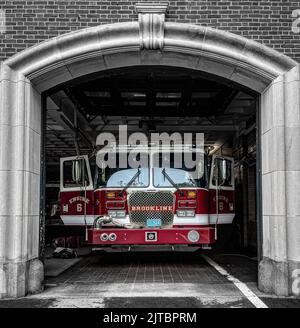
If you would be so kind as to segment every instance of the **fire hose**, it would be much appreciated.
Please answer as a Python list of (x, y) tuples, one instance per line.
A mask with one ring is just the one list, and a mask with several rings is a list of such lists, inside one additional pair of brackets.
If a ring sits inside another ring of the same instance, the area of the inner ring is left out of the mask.
[(131, 224), (122, 224), (117, 221), (116, 221), (112, 218), (108, 216), (102, 216), (104, 217), (98, 216), (94, 221), (94, 227), (98, 228), (102, 228), (104, 225), (108, 224), (112, 224), (117, 227), (129, 229), (136, 228), (142, 228), (142, 226), (134, 226)]

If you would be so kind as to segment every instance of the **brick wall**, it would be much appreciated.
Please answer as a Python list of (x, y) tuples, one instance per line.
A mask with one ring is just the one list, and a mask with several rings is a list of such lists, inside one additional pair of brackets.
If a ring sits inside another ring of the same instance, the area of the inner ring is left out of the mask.
[[(0, 0), (0, 9), (5, 10), (6, 16), (6, 31), (0, 30), (0, 61), (9, 57), (15, 53), (42, 41), (70, 31), (96, 25), (116, 22), (137, 20), (137, 16), (134, 11), (134, 4), (139, 1), (114, 1), (108, 0), (98, 1), (62, 0), (39, 0), (35, 1), (23, 0)], [(292, 22), (296, 19), (291, 16), (294, 9), (300, 9), (300, 1), (278, 0), (262, 0), (258, 1), (246, 0), (234, 0), (230, 1), (222, 0), (203, 0), (197, 1), (181, 0), (175, 1), (169, 0), (170, 7), (166, 21), (172, 21), (199, 24), (233, 32), (258, 41), (276, 49), (295, 59), (300, 61), (300, 34), (292, 33)]]

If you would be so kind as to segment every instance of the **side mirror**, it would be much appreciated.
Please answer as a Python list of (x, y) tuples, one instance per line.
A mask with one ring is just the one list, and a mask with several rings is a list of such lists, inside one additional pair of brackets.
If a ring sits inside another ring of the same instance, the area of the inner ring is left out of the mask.
[(198, 179), (202, 178), (204, 174), (204, 162), (202, 161), (201, 160), (198, 164), (197, 175)]
[(101, 172), (101, 180), (102, 182), (106, 182), (106, 174), (105, 167), (104, 163), (102, 163)]
[(84, 160), (80, 159), (72, 162), (72, 180), (78, 184), (81, 182), (82, 174), (83, 165), (83, 161)]
[(225, 181), (227, 178), (227, 161), (224, 159), (222, 159), (221, 166), (220, 179), (221, 177), (222, 181)]

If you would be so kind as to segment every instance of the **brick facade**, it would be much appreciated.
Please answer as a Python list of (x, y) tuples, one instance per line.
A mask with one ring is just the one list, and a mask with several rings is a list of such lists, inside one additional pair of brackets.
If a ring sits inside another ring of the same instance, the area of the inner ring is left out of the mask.
[[(24, 49), (42, 41), (71, 31), (101, 24), (137, 20), (134, 6), (137, 1), (113, 1), (109, 0), (95, 1), (69, 0), (56, 0), (52, 1), (46, 0), (31, 1), (27, 0), (0, 0), (0, 9), (5, 10), (6, 16), (6, 33), (0, 33), (0, 61), (5, 59)], [(214, 1), (208, 0), (191, 1), (187, 0), (169, 0), (169, 12), (167, 16), (167, 21), (173, 21), (205, 25), (239, 34), (265, 44), (295, 59), (300, 62), (300, 34), (292, 33), (292, 24), (296, 18), (291, 16), (294, 9), (300, 9), (300, 1), (274, 0), (253, 1), (249, 0), (218, 0)]]

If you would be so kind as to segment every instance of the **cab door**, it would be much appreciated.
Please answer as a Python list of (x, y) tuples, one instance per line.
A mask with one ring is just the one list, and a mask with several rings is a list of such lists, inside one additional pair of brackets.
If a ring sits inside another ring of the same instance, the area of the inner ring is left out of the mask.
[(226, 157), (214, 155), (211, 162), (211, 167), (209, 187), (209, 211), (210, 213), (209, 218), (210, 224), (231, 224), (235, 215), (234, 210), (234, 195), (235, 191), (234, 180), (234, 159), (231, 157)]
[(84, 156), (78, 156), (61, 158), (60, 163), (60, 196), (61, 210), (60, 208), (61, 217), (65, 225), (89, 225), (93, 224), (94, 216), (94, 191), (90, 167), (88, 158), (85, 154)]

